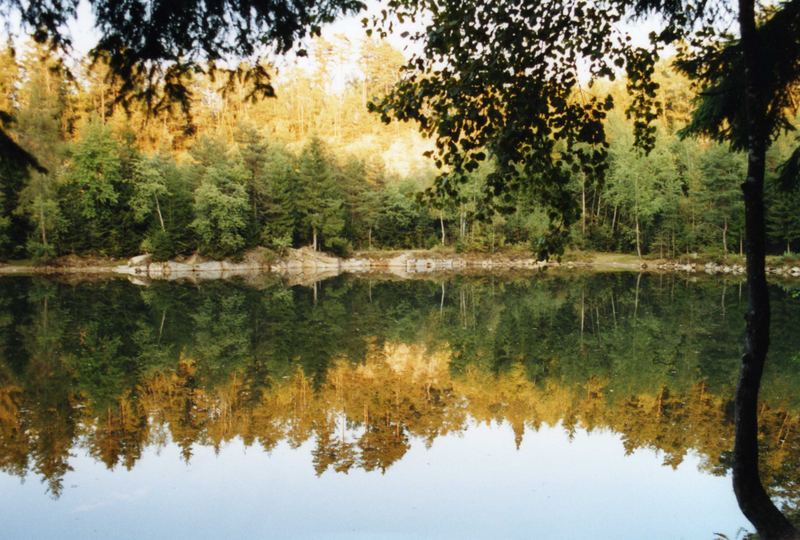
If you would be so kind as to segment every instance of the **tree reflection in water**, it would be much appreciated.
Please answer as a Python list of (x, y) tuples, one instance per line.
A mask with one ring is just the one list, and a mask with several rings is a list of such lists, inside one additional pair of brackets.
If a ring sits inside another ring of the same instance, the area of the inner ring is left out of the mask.
[[(570, 436), (578, 430), (611, 430), (621, 435), (627, 454), (644, 447), (662, 452), (665, 466), (677, 467), (691, 450), (702, 456), (702, 469), (720, 476), (730, 471), (733, 436), (733, 401), (744, 302), (739, 282), (689, 281), (678, 276), (592, 275), (566, 277), (542, 274), (524, 277), (475, 277), (438, 281), (376, 281), (340, 278), (319, 284), (316, 304), (310, 288), (285, 286), (276, 281), (187, 284), (156, 283), (143, 289), (120, 281), (71, 284), (28, 278), (5, 279), (0, 284), (3, 317), (0, 321), (0, 468), (8, 474), (41, 476), (53, 497), (59, 497), (73, 450), (80, 445), (108, 467), (134, 468), (145, 448), (175, 442), (188, 462), (197, 444), (220, 448), (233, 438), (269, 450), (284, 440), (294, 447), (313, 441), (313, 467), (317, 474), (352, 470), (385, 471), (404, 456), (414, 439), (430, 445), (440, 436), (466, 431), (474, 423), (502, 422), (512, 426), (518, 447), (528, 430), (558, 425)], [(791, 329), (800, 313), (796, 290), (773, 288), (774, 339), (760, 407), (762, 475), (770, 494), (790, 515), (797, 516), (800, 497), (800, 399), (795, 391), (800, 381), (800, 336)]]

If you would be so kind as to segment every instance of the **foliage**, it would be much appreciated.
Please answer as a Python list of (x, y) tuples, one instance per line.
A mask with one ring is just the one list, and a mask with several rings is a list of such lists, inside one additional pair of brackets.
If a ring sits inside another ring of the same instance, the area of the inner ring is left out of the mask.
[[(417, 121), (423, 133), (436, 139), (435, 162), (442, 172), (436, 189), (453, 195), (455, 184), (490, 154), (497, 163), (496, 170), (487, 176), (488, 194), (497, 195), (526, 189), (547, 207), (551, 231), (541, 240), (540, 255), (563, 250), (563, 233), (577, 218), (577, 207), (568, 189), (571, 174), (580, 173), (591, 179), (603, 177), (606, 166), (607, 146), (603, 122), (615, 101), (609, 93), (583, 93), (577, 64), (582, 61), (593, 80), (605, 77), (614, 78), (621, 67), (627, 71), (627, 85), (634, 97), (627, 110), (635, 115), (634, 130), (639, 146), (649, 149), (653, 143), (653, 130), (646, 124), (654, 118), (653, 107), (657, 85), (650, 81), (656, 57), (629, 44), (619, 26), (628, 14), (624, 3), (611, 1), (588, 4), (581, 2), (537, 2), (531, 3), (446, 0), (430, 11), (427, 3), (413, 0), (394, 0), (389, 3), (393, 19), (418, 21), (424, 27), (409, 37), (421, 47), (404, 66), (404, 76), (381, 102), (372, 106), (388, 122), (392, 119)], [(373, 23), (385, 35), (387, 16)]]
[(194, 208), (195, 217), (191, 225), (197, 235), (199, 247), (202, 253), (217, 257), (227, 257), (241, 252), (246, 242), (247, 211), (249, 207), (245, 185), (246, 172), (241, 163), (221, 156), (214, 156), (215, 162), (211, 165), (207, 154), (200, 154), (213, 146), (212, 142), (200, 148), (195, 154), (197, 160), (199, 155), (198, 172), (199, 184), (194, 193)]
[[(115, 99), (126, 107), (140, 101), (153, 113), (170, 111), (178, 104), (186, 113), (190, 112), (192, 91), (190, 83), (192, 74), (200, 72), (227, 79), (229, 89), (237, 79), (245, 78), (253, 85), (248, 97), (274, 95), (269, 72), (262, 59), (267, 52), (286, 53), (306, 35), (319, 35), (321, 24), (333, 21), (337, 15), (364, 9), (364, 4), (358, 0), (279, 0), (267, 3), (239, 3), (220, 0), (161, 4), (155, 8), (146, 0), (123, 2), (92, 0), (91, 5), (100, 39), (90, 53), (92, 63), (104, 63), (108, 69), (108, 79), (120, 89)], [(22, 31), (29, 32), (37, 44), (47, 44), (54, 50), (67, 52), (71, 50), (70, 22), (76, 18), (78, 4), (76, 0), (56, 0), (46, 3), (22, 3), (15, 0), (4, 0), (0, 5), (0, 12), (6, 21), (17, 20)], [(7, 136), (4, 123), (0, 127), (0, 149), (3, 160), (12, 159), (21, 164), (39, 167), (38, 156), (25, 150)], [(224, 63), (234, 58), (250, 58), (253, 62), (229, 68)], [(4, 119), (10, 111), (0, 109)]]
[(336, 180), (333, 161), (321, 140), (315, 137), (304, 148), (298, 158), (297, 171), (293, 184), (294, 214), (296, 231), (301, 239), (311, 239), (314, 248), (323, 247), (326, 241), (338, 238), (345, 226), (342, 191)]
[[(129, 117), (112, 105), (119, 89), (105, 80), (103, 65), (87, 66), (81, 87), (71, 87), (57, 59), (38, 49), (22, 58), (23, 71), (6, 48), (0, 72), (11, 87), (17, 122), (12, 132), (48, 166), (47, 174), (1, 167), (3, 202), (0, 225), (5, 224), (4, 256), (45, 258), (72, 253), (129, 256), (145, 250), (161, 260), (200, 251), (208, 255), (236, 257), (260, 245), (283, 254), (289, 248), (312, 244), (316, 227), (319, 248), (342, 254), (358, 249), (430, 248), (445, 242), (445, 248), (489, 253), (519, 247), (537, 252), (548, 245), (548, 230), (561, 227), (565, 246), (676, 257), (689, 252), (732, 253), (742, 245), (743, 227), (737, 189), (745, 157), (719, 144), (679, 138), (678, 131), (690, 121), (691, 82), (662, 62), (655, 66), (656, 100), (665, 104), (649, 155), (633, 148), (635, 121), (616, 110), (601, 120), (608, 157), (602, 176), (564, 169), (562, 193), (572, 210), (572, 224), (567, 226), (535, 183), (523, 182), (510, 191), (494, 192), (493, 179), (503, 168), (491, 154), (474, 169), (446, 178), (449, 193), (420, 198), (418, 194), (431, 186), (435, 172), (415, 153), (423, 150), (412, 126), (385, 126), (363, 107), (399, 81), (399, 53), (384, 43), (369, 39), (358, 46), (321, 40), (312, 48), (319, 66), (274, 82), (287, 96), (282, 101), (244, 100), (251, 83), (238, 78), (233, 93), (226, 93), (220, 84), (198, 77), (193, 83), (205, 97), (193, 100), (195, 123), (188, 127), (182, 118), (165, 115), (155, 121), (133, 108)], [(800, 223), (796, 200), (777, 189), (769, 192), (770, 248), (776, 253), (799, 248), (792, 232)], [(768, 164), (770, 178), (787, 177), (796, 139), (784, 134), (776, 140)], [(626, 78), (597, 85), (594, 92), (608, 95), (622, 109), (632, 104)], [(348, 57), (359, 59), (358, 76), (337, 95), (332, 80)], [(589, 146), (559, 141), (554, 150), (563, 155), (589, 150)]]

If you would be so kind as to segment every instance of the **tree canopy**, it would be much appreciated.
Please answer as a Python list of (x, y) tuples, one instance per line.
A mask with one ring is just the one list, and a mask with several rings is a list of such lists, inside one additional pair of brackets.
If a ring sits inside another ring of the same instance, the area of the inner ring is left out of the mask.
[[(724, 3), (708, 2), (602, 1), (492, 2), (444, 0), (433, 5), (413, 0), (392, 0), (383, 15), (363, 22), (372, 30), (385, 34), (406, 20), (415, 20), (422, 29), (409, 34), (419, 50), (403, 67), (403, 78), (384, 99), (371, 105), (386, 120), (417, 120), (422, 131), (436, 140), (435, 160), (442, 170), (436, 189), (452, 194), (455, 184), (489, 155), (497, 161), (498, 169), (489, 176), (486, 188), (488, 197), (526, 187), (550, 209), (552, 230), (541, 250), (545, 253), (562, 249), (565, 228), (578, 217), (575, 200), (567, 195), (569, 172), (580, 172), (590, 179), (603, 180), (607, 169), (608, 137), (604, 120), (616, 102), (632, 120), (635, 146), (647, 152), (656, 145), (656, 121), (670, 105), (660, 98), (656, 67), (667, 46), (677, 47), (676, 66), (695, 82), (699, 95), (691, 120), (681, 134), (703, 134), (742, 150), (747, 131), (742, 124), (741, 94), (743, 78), (741, 48), (736, 37), (723, 30), (723, 21), (736, 15), (734, 8)], [(793, 126), (797, 89), (798, 1), (780, 3), (762, 13), (759, 85), (767, 99), (769, 133), (773, 138)], [(664, 23), (643, 45), (633, 40), (624, 23), (649, 17), (657, 17)], [(620, 101), (603, 82), (624, 75), (629, 98)]]
[[(248, 98), (274, 95), (265, 58), (268, 53), (285, 54), (307, 35), (319, 35), (322, 25), (332, 21), (339, 15), (364, 9), (361, 0), (273, 0), (269, 2), (246, 2), (227, 0), (169, 2), (91, 0), (95, 26), (101, 36), (89, 54), (93, 62), (101, 61), (108, 67), (107, 82), (119, 85), (115, 100), (125, 106), (142, 101), (152, 113), (162, 113), (178, 105), (188, 114), (191, 106), (191, 94), (188, 83), (192, 75), (203, 73), (226, 78), (231, 87), (237, 79), (245, 78), (252, 86)], [(1, 0), (0, 14), (10, 25), (11, 17), (18, 16), (22, 32), (30, 34), (36, 42), (64, 52), (71, 52), (72, 38), (68, 31), (68, 23), (77, 17), (78, 0), (57, 0), (46, 2), (24, 2), (20, 0)], [(20, 147), (6, 132), (13, 119), (8, 110), (0, 109), (0, 155), (3, 159), (42, 168), (35, 155)], [(247, 65), (239, 62), (244, 58), (251, 60)]]

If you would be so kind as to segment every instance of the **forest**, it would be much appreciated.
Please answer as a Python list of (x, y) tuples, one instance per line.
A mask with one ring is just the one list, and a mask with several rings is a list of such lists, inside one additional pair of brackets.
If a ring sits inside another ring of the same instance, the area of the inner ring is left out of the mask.
[[(30, 259), (42, 263), (65, 255), (124, 257), (146, 252), (161, 260), (198, 253), (211, 258), (237, 258), (259, 245), (280, 254), (290, 247), (310, 246), (345, 257), (355, 250), (446, 247), (461, 252), (494, 252), (506, 249), (533, 250), (550, 225), (548, 210), (525, 184), (495, 196), (485, 182), (493, 166), (491, 156), (455, 186), (447, 197), (429, 189), (439, 172), (425, 155), (432, 147), (411, 122), (385, 125), (367, 106), (390, 90), (399, 77), (405, 56), (386, 42), (370, 38), (357, 42), (337, 36), (315, 39), (307, 61), (294, 60), (274, 72), (275, 98), (254, 98), (252, 84), (244, 75), (232, 85), (200, 75), (189, 80), (191, 113), (172, 102), (155, 118), (136, 103), (125, 110), (101, 60), (66, 69), (64, 61), (42, 44), (0, 50), (0, 108), (16, 118), (10, 134), (47, 169), (39, 172), (0, 163), (0, 257), (6, 260)], [(681, 130), (689, 122), (695, 93), (690, 83), (664, 60), (657, 65), (658, 97), (664, 105), (656, 125), (655, 147), (647, 154), (634, 147), (634, 123), (624, 112), (630, 99), (623, 79), (580, 92), (612, 95), (617, 105), (604, 121), (609, 141), (607, 174), (593, 179), (578, 171), (570, 175), (570, 192), (579, 215), (568, 231), (567, 248), (671, 257), (697, 253), (717, 257), (743, 253), (744, 216), (740, 185), (746, 169), (746, 156), (708, 138), (681, 138)], [(792, 253), (800, 242), (800, 190), (777, 182), (778, 169), (792, 151), (794, 134), (780, 136), (768, 152), (766, 196), (769, 249), (774, 254)]]

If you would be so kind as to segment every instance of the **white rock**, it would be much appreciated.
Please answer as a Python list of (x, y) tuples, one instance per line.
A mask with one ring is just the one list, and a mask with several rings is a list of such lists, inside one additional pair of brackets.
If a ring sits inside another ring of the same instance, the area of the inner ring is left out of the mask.
[(113, 272), (118, 274), (131, 275), (135, 275), (139, 269), (134, 268), (129, 265), (120, 265), (122, 266), (117, 266), (113, 268)]
[(164, 277), (169, 275), (169, 271), (168, 264), (164, 263), (155, 263), (149, 265), (147, 271), (147, 275), (150, 277)]
[(221, 272), (223, 269), (221, 262), (204, 262), (193, 265), (193, 271), (198, 272)]
[(128, 266), (134, 267), (137, 266), (146, 266), (151, 262), (152, 258), (152, 254), (143, 254), (130, 258), (128, 261)]
[(173, 262), (169, 263), (170, 272), (177, 274), (187, 274), (191, 273), (193, 269), (193, 265), (182, 263)]

